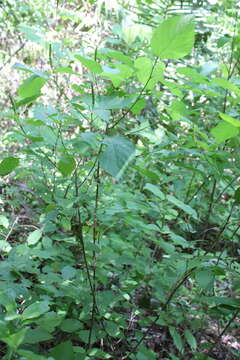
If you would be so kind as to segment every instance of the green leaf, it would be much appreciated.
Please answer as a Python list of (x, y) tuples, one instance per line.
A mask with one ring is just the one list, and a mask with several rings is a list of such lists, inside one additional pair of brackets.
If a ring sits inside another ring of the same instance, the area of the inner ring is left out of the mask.
[(65, 156), (64, 155), (60, 161), (59, 160), (58, 166), (57, 164), (58, 169), (64, 177), (65, 177), (71, 174), (75, 168), (76, 164), (74, 158), (68, 155)]
[(182, 352), (184, 348), (181, 337), (180, 336), (174, 327), (169, 327), (169, 331), (173, 339), (174, 344), (180, 352)]
[(64, 73), (76, 75), (80, 75), (77, 72), (73, 71), (71, 67), (69, 66), (61, 66), (63, 67), (59, 67), (54, 70), (55, 73)]
[(194, 350), (196, 350), (197, 346), (197, 343), (195, 337), (194, 337), (189, 329), (185, 329), (184, 331), (184, 335), (186, 340), (190, 347)]
[(204, 289), (206, 289), (213, 286), (214, 280), (214, 276), (213, 272), (209, 269), (202, 269), (204, 270), (199, 270), (195, 275), (195, 279), (200, 286)]
[(111, 58), (118, 60), (123, 63), (125, 63), (130, 66), (134, 65), (133, 64), (133, 59), (132, 61), (131, 57), (127, 56), (122, 53), (118, 51), (112, 50), (110, 50), (106, 52), (106, 55)]
[(48, 75), (45, 73), (41, 71), (32, 69), (26, 65), (24, 64), (16, 63), (13, 65), (13, 69), (14, 68), (28, 72), (32, 73), (47, 80), (48, 79)]
[[(135, 61), (134, 65), (137, 71), (136, 74), (138, 79), (141, 83), (146, 84), (148, 80), (149, 81), (146, 87), (147, 90), (151, 90), (157, 82), (161, 79), (165, 66), (162, 62), (156, 64), (152, 72), (153, 64), (153, 63), (149, 58), (145, 57), (140, 57), (135, 60)], [(149, 80), (150, 75), (151, 75), (151, 79)]]
[(134, 25), (127, 26), (123, 26), (122, 34), (123, 36), (124, 41), (129, 45), (134, 42), (137, 37), (139, 34), (139, 28), (138, 24), (132, 24)]
[(26, 79), (19, 87), (18, 90), (18, 95), (23, 98), (27, 98), (39, 95), (40, 93), (41, 88), (43, 87), (47, 80), (34, 74), (30, 78)]
[(55, 360), (52, 358), (47, 357), (49, 358), (47, 358), (41, 355), (36, 354), (31, 351), (27, 350), (26, 350), (21, 349), (17, 351), (17, 352), (21, 357), (22, 355), (21, 360)]
[(119, 87), (122, 83), (124, 81), (130, 77), (132, 76), (133, 70), (132, 68), (127, 65), (123, 64), (118, 64), (120, 65), (115, 65), (114, 67), (110, 67), (106, 66), (103, 67), (104, 71), (102, 74), (102, 76), (109, 78), (112, 82), (115, 87)]
[(228, 122), (232, 125), (236, 127), (240, 127), (240, 120), (238, 120), (228, 115), (223, 113), (219, 113), (220, 116), (224, 121)]
[(240, 187), (237, 187), (239, 188), (235, 191), (234, 198), (236, 203), (239, 204), (240, 204)]
[(15, 350), (21, 345), (24, 339), (27, 328), (24, 328), (19, 331), (13, 334), (9, 335), (5, 337), (1, 337), (1, 335), (0, 334), (0, 339), (8, 344), (10, 348), (14, 349)]
[(61, 330), (68, 333), (72, 333), (81, 328), (82, 328), (82, 325), (80, 321), (76, 319), (65, 319), (61, 324), (60, 329), (61, 327)]
[(23, 343), (26, 344), (36, 344), (50, 340), (54, 337), (46, 331), (40, 328), (36, 328), (34, 329), (28, 328), (27, 333), (26, 331), (25, 337)]
[(0, 215), (0, 226), (2, 226), (7, 229), (9, 226), (9, 221), (7, 217), (3, 215)]
[(100, 349), (96, 348), (94, 348), (89, 351), (89, 356), (93, 357), (93, 359), (111, 359), (111, 355), (109, 355), (109, 354), (105, 352)]
[(56, 133), (54, 128), (49, 126), (40, 126), (39, 131), (39, 135), (40, 135), (44, 138), (44, 142), (53, 146), (55, 146), (58, 140), (58, 137)]
[(146, 104), (147, 104), (145, 99), (139, 99), (136, 103), (131, 109), (131, 112), (136, 115), (140, 114), (141, 111), (145, 108)]
[(62, 274), (64, 280), (68, 280), (74, 277), (76, 273), (76, 269), (71, 266), (67, 266), (69, 265), (66, 266), (61, 270)]
[(190, 67), (181, 67), (176, 69), (177, 73), (181, 74), (182, 75), (186, 76), (194, 80), (194, 82), (202, 84), (208, 84), (207, 77), (201, 74), (194, 69)]
[(0, 176), (4, 176), (7, 175), (13, 171), (19, 164), (19, 159), (15, 157), (7, 157), (2, 160), (0, 164)]
[(99, 159), (101, 167), (107, 172), (114, 177), (118, 176), (122, 173), (129, 162), (133, 157), (135, 153), (135, 148), (134, 144), (127, 139), (122, 136), (113, 136), (105, 138), (103, 143), (108, 146), (102, 151)]
[(41, 96), (41, 93), (37, 93), (39, 94), (36, 94), (30, 97), (25, 98), (21, 100), (16, 103), (15, 104), (15, 108), (17, 109), (22, 106), (25, 105), (32, 103), (39, 97)]
[(234, 92), (239, 98), (240, 96), (240, 89), (234, 84), (231, 81), (224, 78), (214, 78), (212, 81), (213, 83), (218, 85), (226, 90)]
[(148, 183), (147, 183), (144, 188), (145, 189), (149, 191), (156, 196), (161, 200), (164, 200), (165, 198), (164, 192), (160, 191), (159, 187), (158, 187), (155, 185)]
[(141, 174), (153, 180), (158, 181), (159, 181), (159, 176), (154, 172), (150, 170), (143, 168), (140, 167), (135, 165), (134, 168), (135, 169)]
[(146, 348), (144, 345), (140, 345), (138, 351), (136, 355), (136, 360), (153, 360), (157, 359), (157, 357), (155, 353), (150, 349)]
[(224, 121), (220, 121), (216, 127), (215, 127), (210, 131), (212, 135), (213, 135), (217, 142), (218, 143), (224, 142), (225, 141), (229, 139), (238, 135), (239, 133), (238, 127), (234, 126), (228, 122)]
[(182, 201), (171, 195), (167, 195), (167, 200), (173, 204), (177, 207), (184, 211), (186, 213), (191, 216), (195, 219), (197, 220), (198, 218), (196, 211), (188, 205), (182, 202)]
[(27, 241), (28, 245), (34, 245), (40, 240), (42, 236), (42, 231), (38, 229), (29, 234), (28, 239), (27, 237)]
[(189, 54), (194, 44), (194, 27), (191, 16), (181, 16), (172, 17), (166, 20), (154, 31), (153, 36), (151, 42), (152, 53), (157, 56), (163, 59), (178, 59), (183, 57)]
[(61, 343), (55, 347), (51, 349), (50, 354), (52, 356), (57, 360), (74, 360), (74, 354), (73, 347), (71, 341), (67, 341)]
[(93, 73), (94, 73), (98, 74), (103, 72), (101, 65), (95, 61), (91, 59), (86, 58), (79, 55), (75, 55), (74, 57), (78, 60), (89, 70)]
[(46, 301), (38, 301), (30, 305), (26, 308), (22, 314), (22, 320), (27, 320), (37, 318), (48, 311), (49, 309), (49, 302), (45, 300)]

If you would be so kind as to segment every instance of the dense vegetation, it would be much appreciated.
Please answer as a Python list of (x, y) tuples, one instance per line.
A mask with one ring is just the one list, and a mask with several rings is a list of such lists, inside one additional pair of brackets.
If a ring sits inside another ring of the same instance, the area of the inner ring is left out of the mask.
[(0, 53), (1, 83), (0, 99), (1, 109), (0, 200), (0, 358), (6, 360), (52, 360), (123, 359), (149, 360), (156, 359), (185, 360), (238, 359), (240, 354), (239, 328), (240, 298), (240, 266), (239, 262), (240, 220), (240, 135), (239, 101), (240, 97), (240, 49), (239, 2), (234, 0), (208, 1), (141, 0), (57, 1), (32, 0), (26, 1), (2, 0), (0, 5), (1, 33)]

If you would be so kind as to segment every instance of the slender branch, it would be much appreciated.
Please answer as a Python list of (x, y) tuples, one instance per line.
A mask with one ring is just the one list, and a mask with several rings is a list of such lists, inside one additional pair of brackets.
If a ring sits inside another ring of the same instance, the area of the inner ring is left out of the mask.
[[(229, 213), (227, 218), (224, 224), (220, 230), (217, 236), (216, 235), (216, 239), (212, 242), (210, 247), (209, 248), (205, 253), (205, 255), (212, 251), (216, 245), (219, 241), (222, 234), (225, 230), (227, 228), (227, 224), (228, 225), (231, 218), (232, 214), (235, 204), (234, 202), (233, 202)], [(204, 237), (205, 239), (205, 236)]]
[[(96, 312), (96, 253), (95, 248), (93, 250), (93, 266), (92, 264), (93, 270), (92, 283), (93, 283), (92, 304), (91, 324), (89, 332), (88, 343), (88, 348), (90, 348), (91, 344), (92, 330), (93, 332), (95, 314)], [(94, 247), (96, 246), (98, 236), (97, 231), (98, 222), (97, 217), (99, 199), (100, 181), (100, 166), (98, 162), (96, 173), (96, 186), (95, 199), (95, 203), (93, 219), (93, 243)]]
[(164, 304), (162, 305), (161, 310), (161, 311), (156, 317), (145, 333), (131, 350), (131, 351), (128, 355), (123, 358), (123, 360), (128, 359), (129, 359), (129, 355), (133, 354), (141, 343), (143, 342), (150, 332), (152, 328), (157, 322), (159, 319), (161, 315), (161, 312), (166, 310), (170, 302), (177, 291), (188, 278), (196, 269), (196, 267), (195, 267), (187, 271), (186, 272), (182, 278), (177, 281), (174, 285), (167, 298)]
[(6, 243), (9, 238), (13, 230), (16, 223), (18, 222), (19, 216), (17, 216), (13, 222), (10, 229), (5, 238), (5, 241)]
[(225, 327), (215, 341), (210, 348), (208, 352), (204, 355), (203, 360), (205, 360), (210, 356), (212, 351), (214, 348), (220, 341), (222, 337), (230, 326), (235, 319), (238, 315), (238, 314), (240, 311), (240, 309), (237, 309), (234, 313), (232, 317), (230, 319)]
[(109, 129), (113, 129), (119, 123), (130, 113), (132, 109), (136, 104), (141, 97), (147, 86), (152, 77), (153, 72), (156, 66), (158, 60), (158, 56), (155, 60), (153, 65), (149, 76), (148, 79), (143, 87), (140, 92), (136, 99), (130, 107), (130, 108), (125, 111), (123, 115), (110, 126)]
[(239, 178), (239, 175), (237, 175), (230, 183), (225, 186), (225, 187), (218, 196), (215, 200), (214, 203), (217, 203), (220, 199), (221, 197), (230, 186)]

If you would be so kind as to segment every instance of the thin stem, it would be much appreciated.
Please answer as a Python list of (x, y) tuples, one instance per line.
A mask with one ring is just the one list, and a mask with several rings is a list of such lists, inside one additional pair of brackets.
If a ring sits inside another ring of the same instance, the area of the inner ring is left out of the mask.
[(205, 360), (210, 356), (212, 351), (214, 348), (220, 341), (222, 337), (230, 326), (235, 319), (238, 315), (238, 314), (240, 311), (240, 309), (237, 309), (234, 313), (232, 317), (230, 319), (225, 327), (215, 341), (210, 348), (208, 352), (204, 355), (203, 360)]
[(225, 186), (225, 187), (218, 196), (215, 200), (214, 202), (217, 203), (220, 199), (221, 197), (230, 186), (239, 178), (239, 175), (237, 175), (230, 183)]
[(212, 251), (219, 241), (222, 234), (224, 232), (228, 225), (230, 221), (235, 204), (234, 202), (233, 202), (228, 216), (224, 224), (220, 230), (216, 238), (212, 243), (210, 247), (205, 253), (205, 255)]
[(152, 75), (158, 60), (158, 56), (155, 60), (153, 65), (149, 76), (148, 79), (140, 92), (136, 99), (133, 103), (128, 110), (125, 111), (121, 117), (112, 124), (109, 128), (110, 130), (114, 128), (119, 123), (130, 113), (132, 109), (136, 104), (141, 97), (146, 88), (148, 84), (151, 79)]
[(160, 317), (162, 313), (162, 312), (166, 310), (170, 302), (177, 291), (181, 286), (196, 269), (196, 267), (195, 267), (187, 271), (186, 272), (182, 278), (177, 281), (174, 285), (167, 298), (165, 302), (162, 306), (161, 308), (161, 312), (156, 317), (145, 333), (140, 339), (137, 343), (132, 349), (130, 353), (122, 359), (124, 360), (129, 358), (129, 355), (133, 354), (141, 343), (143, 342), (150, 332), (153, 326), (156, 324)]
[(216, 185), (217, 183), (216, 179), (214, 179), (211, 193), (209, 206), (206, 218), (207, 223), (209, 223), (209, 219), (211, 215), (214, 201), (214, 197), (216, 189)]
[[(95, 314), (96, 312), (96, 252), (94, 247), (93, 254), (93, 271), (92, 282), (93, 286), (92, 301), (92, 306), (91, 323), (88, 340), (88, 348), (90, 348), (91, 344), (92, 330), (93, 332)], [(97, 231), (98, 223), (97, 216), (99, 199), (100, 181), (100, 166), (98, 162), (96, 173), (96, 184), (95, 203), (93, 221), (93, 243), (95, 248), (97, 242), (98, 236), (98, 229)]]
[(196, 175), (194, 171), (193, 173), (189, 183), (187, 191), (184, 202), (186, 203), (188, 199), (191, 189), (192, 184), (195, 176)]

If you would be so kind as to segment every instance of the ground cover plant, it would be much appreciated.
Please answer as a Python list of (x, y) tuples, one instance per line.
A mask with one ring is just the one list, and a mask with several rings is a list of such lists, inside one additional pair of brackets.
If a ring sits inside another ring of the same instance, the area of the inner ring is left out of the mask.
[[(40, 1), (23, 2), (19, 8), (14, 0), (1, 2), (3, 33), (11, 39), (1, 51), (2, 70), (11, 69), (5, 76), (13, 86), (1, 93), (1, 116), (2, 122), (0, 172), (0, 330), (1, 358), (7, 360), (150, 359), (238, 359), (240, 354), (239, 329), (240, 298), (239, 259), (240, 223), (239, 213), (240, 199), (239, 169), (240, 165), (239, 73), (240, 65), (239, 5), (237, 1), (138, 1), (130, 2), (86, 1), (82, 3), (58, 1), (53, 5)], [(82, 36), (80, 45), (76, 33)], [(19, 39), (14, 44), (13, 35)]]

